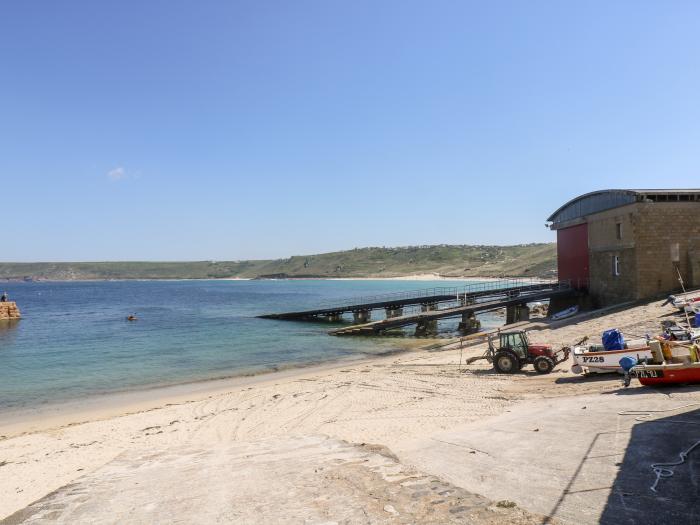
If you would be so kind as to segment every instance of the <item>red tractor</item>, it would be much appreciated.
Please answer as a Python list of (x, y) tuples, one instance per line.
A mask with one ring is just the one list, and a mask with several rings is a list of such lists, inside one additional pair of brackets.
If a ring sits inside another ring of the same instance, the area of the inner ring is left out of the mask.
[(488, 337), (488, 349), (486, 357), (498, 373), (516, 373), (526, 365), (531, 363), (538, 374), (546, 374), (551, 372), (555, 365), (568, 359), (570, 351), (567, 347), (554, 351), (550, 345), (536, 344), (530, 344), (526, 331), (505, 331), (499, 333), (499, 347), (495, 348), (492, 336)]

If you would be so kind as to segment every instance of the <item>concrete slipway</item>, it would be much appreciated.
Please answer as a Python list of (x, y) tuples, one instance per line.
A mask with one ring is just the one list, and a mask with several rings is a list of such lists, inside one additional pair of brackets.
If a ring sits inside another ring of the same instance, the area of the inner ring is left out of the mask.
[[(655, 493), (650, 488), (656, 479), (651, 463), (678, 461), (681, 452), (700, 439), (700, 405), (696, 387), (660, 390), (636, 388), (599, 395), (529, 401), (516, 405), (507, 413), (411, 443), (398, 453), (400, 459), (455, 485), (496, 500), (507, 499), (530, 511), (570, 524), (700, 524), (700, 447), (690, 454), (686, 462), (674, 468), (674, 476), (660, 480)], [(620, 415), (620, 411), (657, 411), (644, 415)]]

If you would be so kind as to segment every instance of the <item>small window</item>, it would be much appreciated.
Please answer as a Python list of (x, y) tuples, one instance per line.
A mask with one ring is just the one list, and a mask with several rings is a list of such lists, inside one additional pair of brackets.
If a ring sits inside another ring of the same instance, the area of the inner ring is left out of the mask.
[(613, 256), (612, 259), (612, 275), (615, 276), (619, 276), (620, 274), (620, 260), (619, 256)]
[(620, 223), (616, 223), (616, 238), (619, 240), (623, 239), (622, 238), (622, 224)]

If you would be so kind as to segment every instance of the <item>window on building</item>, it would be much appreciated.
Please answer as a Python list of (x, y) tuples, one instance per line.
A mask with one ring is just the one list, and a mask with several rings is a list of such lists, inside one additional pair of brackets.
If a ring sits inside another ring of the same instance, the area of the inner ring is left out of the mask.
[(616, 223), (616, 238), (619, 240), (623, 239), (622, 238), (622, 224), (620, 223)]
[(612, 275), (615, 276), (619, 276), (620, 274), (620, 260), (619, 256), (613, 256), (612, 259)]

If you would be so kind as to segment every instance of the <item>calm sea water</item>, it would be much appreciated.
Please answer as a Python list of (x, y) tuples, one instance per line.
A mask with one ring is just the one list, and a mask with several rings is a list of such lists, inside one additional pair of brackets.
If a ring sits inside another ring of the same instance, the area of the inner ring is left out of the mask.
[[(329, 324), (266, 320), (254, 318), (262, 313), (313, 308), (322, 302), (360, 295), (388, 293), (434, 286), (464, 286), (465, 282), (355, 281), (180, 281), (12, 283), (0, 284), (19, 305), (24, 318), (15, 324), (0, 323), (0, 410), (32, 407), (51, 402), (74, 400), (91, 395), (246, 374), (385, 352), (401, 348), (402, 340), (394, 338), (340, 338), (327, 335)], [(126, 316), (134, 312), (140, 320), (128, 323)], [(451, 326), (448, 322), (442, 329), (449, 330)]]

